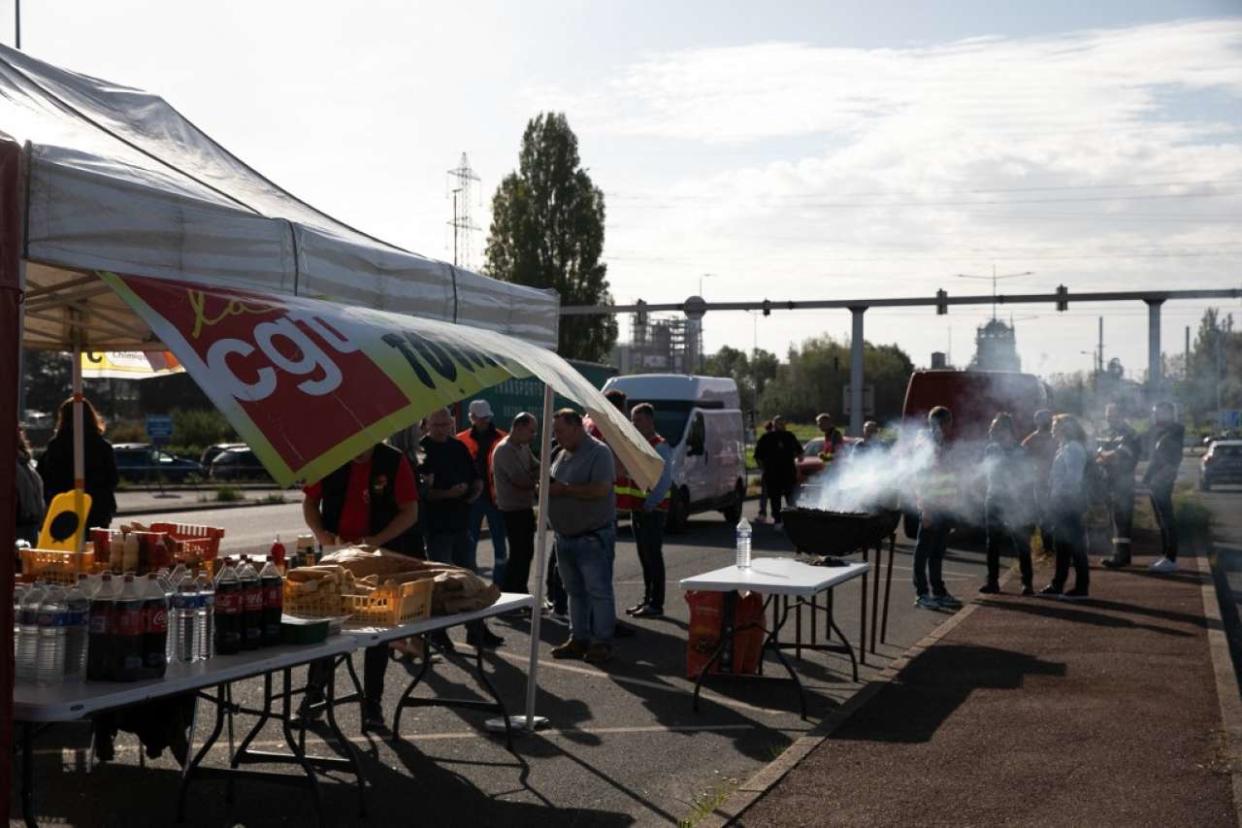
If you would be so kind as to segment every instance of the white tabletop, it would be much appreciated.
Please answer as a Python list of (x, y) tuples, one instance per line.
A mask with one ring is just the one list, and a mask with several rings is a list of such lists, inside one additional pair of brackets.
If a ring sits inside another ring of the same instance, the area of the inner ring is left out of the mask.
[(742, 569), (734, 565), (680, 580), (682, 590), (719, 591), (752, 591), (760, 593), (808, 597), (860, 576), (871, 569), (870, 563), (852, 562), (836, 567), (814, 566), (789, 558), (755, 558), (749, 568)]
[(13, 718), (18, 721), (39, 722), (73, 721), (93, 713), (235, 681), (353, 651), (360, 645), (355, 636), (335, 635), (317, 645), (282, 645), (230, 655), (217, 656), (202, 662), (168, 664), (164, 678), (130, 682), (82, 681), (78, 680), (49, 685), (18, 682), (14, 688)]
[(499, 599), (491, 606), (475, 611), (444, 616), (433, 616), (405, 625), (394, 627), (370, 627), (346, 628), (343, 634), (355, 637), (362, 646), (370, 646), (461, 625), (472, 621), (485, 619), (526, 607), (534, 607), (534, 597), (528, 594), (502, 593)]

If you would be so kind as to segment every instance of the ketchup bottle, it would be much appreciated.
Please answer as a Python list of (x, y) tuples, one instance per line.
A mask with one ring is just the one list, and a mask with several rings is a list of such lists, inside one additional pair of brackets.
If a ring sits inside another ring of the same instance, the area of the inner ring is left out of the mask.
[(282, 573), (286, 571), (286, 550), (278, 535), (277, 535), (274, 540), (269, 553), (274, 564)]

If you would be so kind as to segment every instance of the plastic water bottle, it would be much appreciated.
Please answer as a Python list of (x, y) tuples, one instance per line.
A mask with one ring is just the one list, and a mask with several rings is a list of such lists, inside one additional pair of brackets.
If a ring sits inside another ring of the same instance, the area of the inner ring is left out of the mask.
[(215, 650), (215, 600), (214, 583), (205, 571), (198, 575), (196, 583), (196, 596), (195, 613), (196, 639), (198, 643), (198, 651), (197, 658), (202, 661), (211, 658)]
[(743, 515), (736, 527), (736, 567), (747, 570), (751, 564), (751, 550), (752, 528), (747, 519)]
[(67, 609), (65, 590), (57, 586), (51, 586), (46, 591), (41, 605), (38, 611), (38, 642), (36, 680), (39, 684), (55, 684), (64, 679), (66, 664), (68, 607)]
[(187, 663), (197, 660), (199, 647), (196, 637), (197, 629), (196, 620), (197, 598), (197, 587), (192, 581), (183, 580), (173, 597), (172, 610), (170, 614), (169, 636), (174, 639), (174, 661)]
[(173, 591), (177, 590), (183, 580), (190, 575), (184, 563), (178, 562), (168, 577), (169, 585)]
[(39, 637), (38, 614), (44, 595), (44, 586), (36, 584), (26, 591), (23, 595), (19, 616), (19, 635), (16, 646), (15, 669), (17, 678), (32, 682), (36, 679)]
[(86, 592), (87, 584), (85, 574), (79, 576), (78, 583), (66, 594), (66, 606), (68, 615), (66, 627), (66, 646), (64, 660), (64, 674), (66, 678), (82, 678), (85, 673), (88, 649), (90, 600)]

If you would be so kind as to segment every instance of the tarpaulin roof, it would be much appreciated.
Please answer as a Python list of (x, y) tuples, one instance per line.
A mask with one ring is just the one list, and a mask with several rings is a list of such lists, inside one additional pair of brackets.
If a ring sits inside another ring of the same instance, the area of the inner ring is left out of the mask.
[(292, 196), (237, 159), (157, 95), (70, 72), (0, 45), (0, 130), (26, 146), (29, 175), (26, 217), (27, 300), (26, 341), (31, 347), (68, 347), (71, 327), (82, 332), (82, 344), (97, 350), (129, 350), (154, 346), (151, 334), (97, 277), (94, 271), (111, 270), (287, 295), (315, 297), (495, 330), (547, 347), (555, 347), (559, 303), (556, 294), (494, 280), (393, 246), (342, 223)]

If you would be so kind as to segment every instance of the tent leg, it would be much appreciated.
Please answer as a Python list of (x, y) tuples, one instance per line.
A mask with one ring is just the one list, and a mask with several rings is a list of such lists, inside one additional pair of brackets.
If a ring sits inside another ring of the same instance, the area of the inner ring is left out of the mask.
[(502, 718), (489, 720), (486, 724), (489, 730), (506, 730), (507, 724), (521, 732), (532, 732), (549, 724), (548, 718), (535, 715), (535, 706), (537, 690), (537, 676), (547, 548), (547, 535), (548, 493), (550, 476), (552, 417), (554, 394), (553, 387), (545, 383), (541, 426), (540, 475), (538, 494), (538, 510), (536, 526), (536, 566), (533, 609), (531, 615), (530, 652), (524, 713), (506, 720)]

